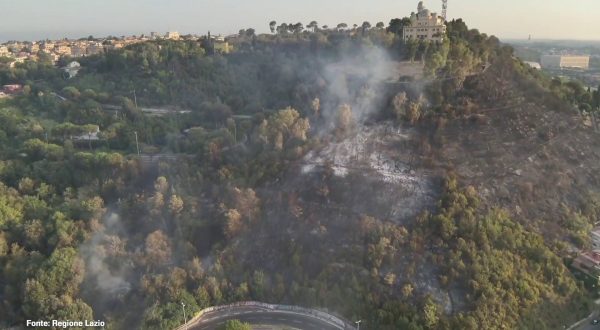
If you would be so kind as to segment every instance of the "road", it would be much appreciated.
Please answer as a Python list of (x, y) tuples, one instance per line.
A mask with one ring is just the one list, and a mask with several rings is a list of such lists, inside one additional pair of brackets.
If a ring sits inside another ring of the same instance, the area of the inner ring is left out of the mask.
[(261, 325), (284, 326), (296, 329), (307, 330), (338, 330), (341, 329), (328, 323), (312, 317), (288, 311), (262, 309), (258, 307), (238, 307), (225, 310), (207, 313), (195, 322), (189, 325), (188, 330), (212, 330), (222, 325), (229, 320), (238, 320), (249, 323), (253, 325)]
[[(595, 325), (591, 323), (593, 320), (600, 319), (600, 311), (594, 311), (587, 317), (579, 321), (567, 328), (565, 329), (570, 330), (600, 330), (600, 324)], [(599, 298), (596, 302), (595, 300), (596, 305), (600, 304), (600, 300)]]
[(593, 319), (598, 319), (599, 315), (599, 312), (595, 312), (585, 319), (580, 321), (581, 323), (574, 327), (569, 328), (569, 329), (576, 330), (600, 330), (600, 324), (596, 325), (592, 324)]

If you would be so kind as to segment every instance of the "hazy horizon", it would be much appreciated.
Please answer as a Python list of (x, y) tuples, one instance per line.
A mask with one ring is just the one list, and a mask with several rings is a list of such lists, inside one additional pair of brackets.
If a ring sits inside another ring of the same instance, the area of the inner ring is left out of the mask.
[[(259, 33), (268, 32), (268, 24), (271, 20), (290, 23), (301, 22), (305, 24), (315, 19), (321, 25), (334, 26), (341, 22), (360, 25), (364, 21), (375, 23), (381, 21), (387, 25), (390, 19), (408, 16), (416, 10), (417, 0), (380, 0), (368, 2), (353, 0), (307, 1), (294, 3), (271, 0), (256, 0), (251, 3), (232, 0), (215, 1), (201, 0), (174, 0), (169, 2), (156, 0), (106, 0), (99, 2), (72, 0), (57, 0), (49, 2), (0, 0), (0, 8), (3, 18), (0, 22), (0, 42), (11, 40), (35, 40), (85, 37), (92, 35), (97, 37), (148, 34), (152, 31), (158, 32), (177, 31), (184, 34), (204, 34), (209, 30), (215, 34), (232, 34), (244, 28), (255, 28)], [(473, 0), (449, 0), (448, 19), (463, 18), (470, 27), (506, 40), (524, 40), (530, 35), (536, 40), (565, 40), (600, 41), (600, 20), (596, 20), (595, 15), (600, 9), (600, 2), (596, 0), (581, 0), (574, 6), (561, 0), (507, 0), (500, 3), (485, 3)], [(441, 1), (427, 0), (424, 5), (433, 12), (441, 13)]]

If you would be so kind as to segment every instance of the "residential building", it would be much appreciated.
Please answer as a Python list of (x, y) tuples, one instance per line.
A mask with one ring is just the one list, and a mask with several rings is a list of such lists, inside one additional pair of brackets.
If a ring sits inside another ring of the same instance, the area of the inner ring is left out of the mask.
[(71, 55), (71, 48), (69, 45), (65, 44), (60, 44), (55, 47), (55, 52), (60, 55)]
[(217, 52), (224, 54), (229, 54), (232, 50), (232, 46), (226, 41), (218, 42), (220, 41), (216, 41), (213, 43), (214, 51)]
[(40, 49), (40, 45), (34, 42), (28, 45), (27, 45), (26, 49), (31, 53), (37, 53)]
[(97, 42), (93, 42), (88, 45), (86, 51), (87, 55), (94, 55), (102, 53), (104, 50), (104, 48), (102, 44)]
[(600, 227), (597, 227), (593, 229), (590, 234), (592, 243), (592, 246), (593, 250), (600, 250)]
[(180, 39), (180, 35), (179, 32), (175, 31), (171, 31), (167, 33), (166, 36), (167, 39), (175, 40), (179, 40)]
[(600, 251), (586, 251), (581, 254), (573, 261), (572, 266), (583, 273), (595, 278), (599, 278), (600, 272)]
[(0, 45), (0, 56), (8, 56), (10, 53), (9, 49), (7, 49), (9, 48), (3, 45)]
[(51, 42), (45, 42), (40, 46), (40, 50), (45, 51), (43, 52), (49, 53), (53, 52), (55, 47), (55, 44)]
[(100, 129), (98, 125), (94, 125), (94, 127), (92, 131), (78, 135), (72, 136), (73, 141), (96, 141), (100, 140)]
[(86, 56), (87, 54), (87, 48), (84, 46), (77, 44), (71, 46), (71, 56), (75, 57), (79, 57)]
[(444, 18), (436, 14), (438, 13), (433, 13), (426, 9), (422, 1), (418, 5), (418, 9), (417, 13), (411, 13), (410, 19), (411, 25), (403, 28), (403, 39), (406, 41), (413, 39), (414, 40), (425, 40), (439, 42), (443, 41), (446, 33), (446, 27)]
[(541, 63), (535, 62), (524, 61), (526, 62), (523, 62), (529, 66), (534, 69), (539, 70), (542, 68), (540, 64)]
[(583, 69), (587, 70), (589, 67), (590, 56), (572, 55), (543, 55), (541, 61), (541, 66), (546, 69), (559, 69), (568, 68)]
[(3, 92), (10, 95), (13, 94), (17, 94), (23, 91), (23, 86), (19, 84), (11, 84), (9, 85), (4, 85), (2, 89), (2, 93)]

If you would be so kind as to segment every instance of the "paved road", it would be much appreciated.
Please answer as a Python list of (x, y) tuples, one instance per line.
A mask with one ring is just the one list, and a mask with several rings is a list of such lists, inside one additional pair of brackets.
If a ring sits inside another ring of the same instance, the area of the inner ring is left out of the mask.
[(585, 319), (579, 326), (574, 328), (574, 329), (581, 330), (600, 330), (600, 325), (596, 325), (592, 324), (592, 322), (593, 320), (598, 318), (598, 313), (593, 313), (593, 315), (592, 316)]
[(600, 314), (597, 310), (596, 312), (594, 312), (584, 319), (581, 320), (567, 329), (570, 330), (600, 330), (600, 324), (596, 325), (592, 324), (593, 319), (598, 319), (600, 318)]
[(255, 307), (239, 307), (234, 309), (229, 309), (222, 311), (218, 311), (205, 314), (201, 319), (189, 325), (189, 330), (209, 330), (216, 329), (227, 321), (235, 319), (255, 325), (263, 325), (284, 326), (296, 329), (307, 330), (339, 330), (339, 328), (318, 319), (292, 312), (268, 310)]

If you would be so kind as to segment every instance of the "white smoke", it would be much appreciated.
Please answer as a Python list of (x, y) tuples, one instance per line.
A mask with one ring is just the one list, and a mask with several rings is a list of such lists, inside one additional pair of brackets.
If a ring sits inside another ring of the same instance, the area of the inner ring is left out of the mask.
[(124, 275), (127, 270), (127, 264), (120, 262), (118, 268), (110, 267), (108, 260), (111, 256), (120, 257), (114, 254), (120, 250), (121, 240), (117, 235), (121, 231), (120, 216), (116, 213), (111, 213), (106, 216), (100, 229), (94, 233), (92, 237), (80, 248), (80, 252), (86, 263), (86, 274), (92, 281), (100, 291), (112, 295), (117, 295), (127, 293), (132, 286), (125, 280)]
[(331, 128), (335, 123), (338, 108), (342, 103), (351, 106), (355, 122), (360, 125), (373, 114), (380, 110), (385, 94), (383, 90), (385, 83), (397, 80), (399, 76), (397, 64), (390, 57), (387, 51), (381, 48), (372, 46), (363, 46), (358, 52), (342, 56), (341, 60), (331, 63), (324, 64), (323, 77), (327, 84), (326, 91), (324, 95), (323, 115)]

